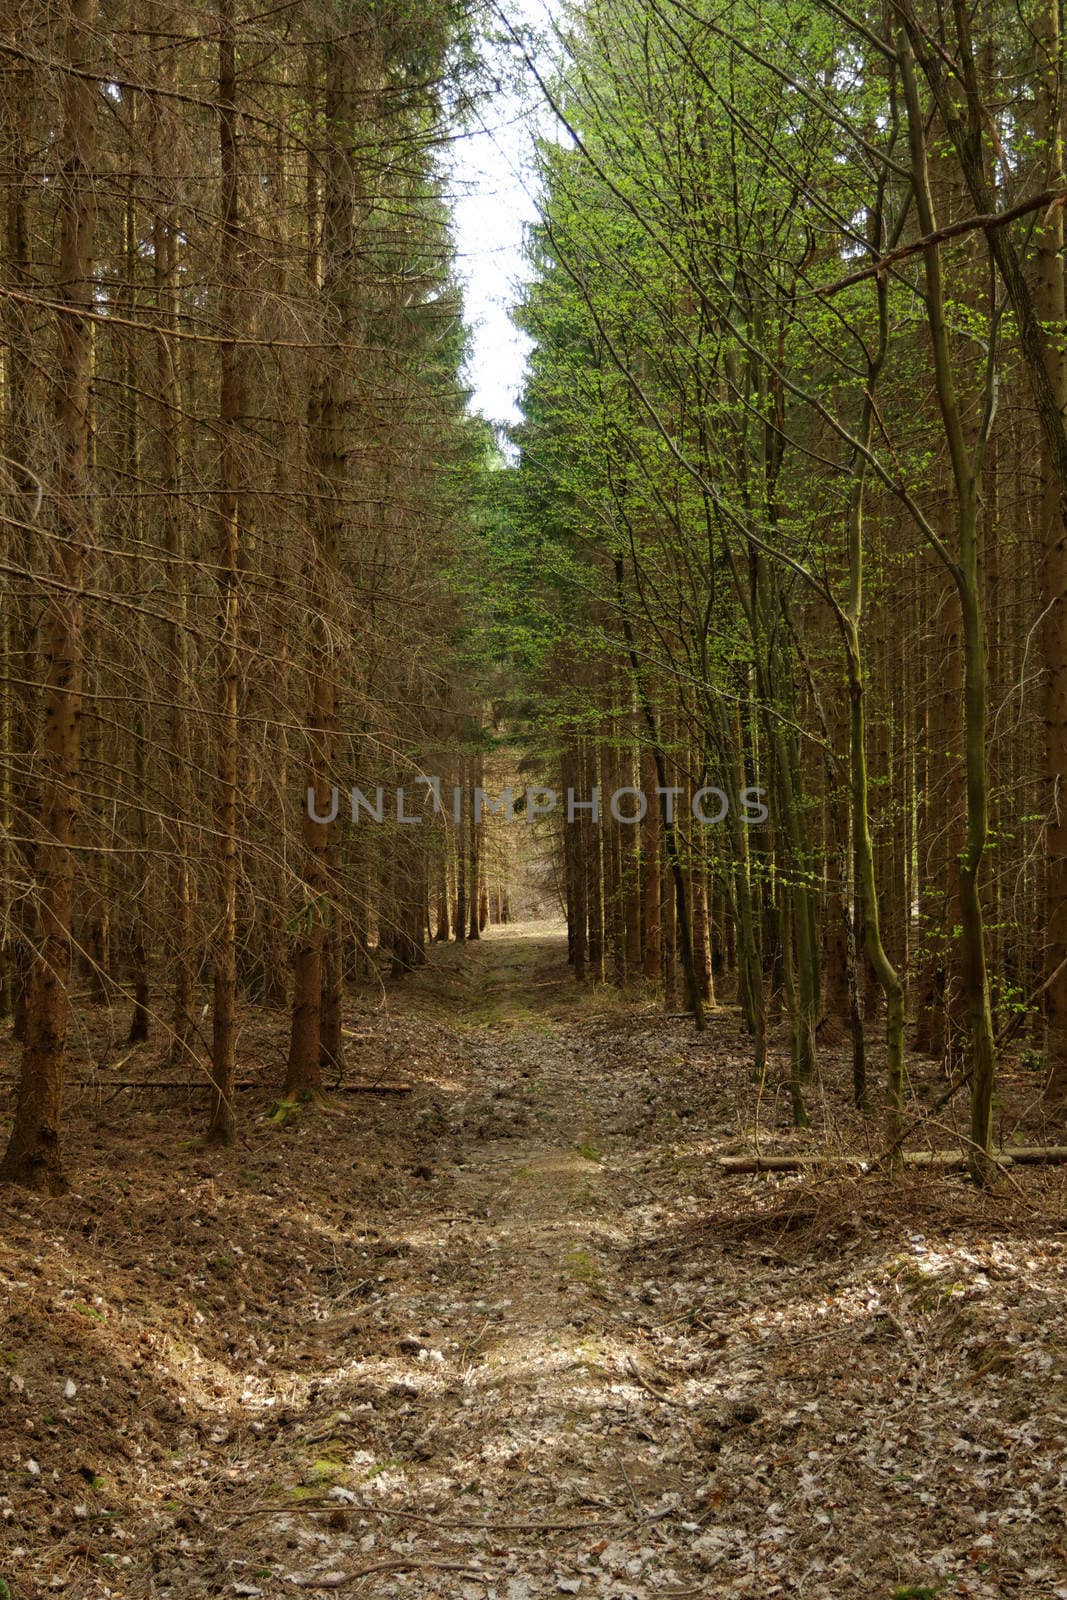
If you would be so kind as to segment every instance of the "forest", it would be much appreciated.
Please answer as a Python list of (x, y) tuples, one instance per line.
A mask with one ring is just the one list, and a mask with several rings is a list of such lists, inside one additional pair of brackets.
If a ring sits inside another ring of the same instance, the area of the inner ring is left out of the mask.
[[(0, 42), (0, 1600), (157, 1600), (350, 1592), (394, 1600), (746, 1595), (869, 1600), (1067, 1596), (1067, 18), (1062, 0), (285, 0), (6, 0)], [(490, 349), (472, 260), (494, 261), (512, 342)], [(499, 188), (469, 174), (467, 151), (493, 146)], [(509, 384), (510, 414), (487, 400), (486, 362)], [(499, 240), (510, 215), (527, 217), (514, 260)]]

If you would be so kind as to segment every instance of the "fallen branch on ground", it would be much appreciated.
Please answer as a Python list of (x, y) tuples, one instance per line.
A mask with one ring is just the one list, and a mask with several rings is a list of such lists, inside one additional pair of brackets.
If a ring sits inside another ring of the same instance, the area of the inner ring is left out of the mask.
[[(98, 1079), (72, 1080), (65, 1085), (69, 1089), (94, 1089), (114, 1091), (125, 1089), (210, 1090), (214, 1086), (207, 1080), (112, 1080), (102, 1076)], [(332, 1086), (325, 1092), (329, 1095), (340, 1094), (402, 1094), (412, 1092), (413, 1083), (343, 1083)], [(242, 1080), (235, 1085), (236, 1090), (271, 1087), (257, 1080)], [(1, 1087), (13, 1089), (15, 1085), (9, 1082)]]
[(628, 1370), (638, 1384), (643, 1389), (659, 1402), (677, 1406), (684, 1405), (684, 1402), (677, 1400), (659, 1388), (654, 1386), (641, 1372), (632, 1358), (628, 1356), (626, 1364)]
[(241, 1522), (258, 1516), (303, 1513), (334, 1513), (339, 1510), (357, 1516), (376, 1516), (416, 1522), (439, 1529), (470, 1529), (492, 1532), (512, 1531), (526, 1533), (540, 1533), (564, 1531), (599, 1532), (605, 1527), (629, 1528), (632, 1524), (629, 1519), (604, 1521), (593, 1519), (546, 1521), (497, 1521), (480, 1519), (436, 1518), (404, 1508), (374, 1506), (357, 1501), (342, 1500), (331, 1495), (310, 1497), (290, 1503), (271, 1503), (248, 1509), (230, 1520), (227, 1526), (235, 1526)]
[[(726, 1156), (717, 1158), (717, 1165), (727, 1176), (764, 1172), (788, 1172), (823, 1166), (859, 1169), (865, 1171), (878, 1167), (879, 1163), (860, 1156), (834, 1156), (816, 1153), (798, 1154), (772, 1154), (760, 1156)], [(1020, 1146), (1008, 1150), (994, 1151), (992, 1158), (1000, 1165), (1052, 1165), (1067, 1164), (1067, 1146)], [(906, 1166), (941, 1168), (947, 1170), (967, 1167), (968, 1153), (959, 1150), (905, 1151), (901, 1159)]]
[(346, 1571), (286, 1575), (286, 1581), (302, 1588), (333, 1589), (377, 1573), (437, 1570), (456, 1572), (470, 1578), (484, 1582), (492, 1574), (470, 1562), (444, 1560), (427, 1556), (422, 1558), (402, 1558), (380, 1561)]

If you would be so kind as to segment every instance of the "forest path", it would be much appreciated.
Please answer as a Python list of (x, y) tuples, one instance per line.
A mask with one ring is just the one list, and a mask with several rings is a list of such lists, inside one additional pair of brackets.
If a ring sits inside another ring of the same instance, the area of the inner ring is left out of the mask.
[[(573, 984), (562, 929), (531, 923), (432, 951), (426, 968), (348, 1001), (350, 1078), (410, 1076), (409, 1095), (335, 1094), (327, 1105), (294, 1112), (273, 1100), (286, 1042), (284, 1014), (246, 1013), (240, 1057), (264, 1088), (249, 1094), (235, 1151), (203, 1148), (196, 1104), (178, 1093), (119, 1099), (106, 1080), (71, 1106), (78, 1183), (66, 1197), (0, 1194), (0, 1575), (14, 1600), (187, 1600), (349, 1594), (383, 1600), (671, 1600), (710, 1595), (888, 1600), (896, 1588), (977, 1600), (1063, 1600), (1063, 1350), (1067, 1348), (1062, 1168), (1020, 1173), (1025, 1194), (983, 1195), (957, 1178), (724, 1178), (713, 1157), (746, 1146), (754, 1112), (746, 1042), (726, 1010), (701, 1038), (638, 997)], [(762, 1136), (788, 1142), (788, 1096), (767, 1091)], [(829, 1110), (849, 1115), (848, 1061), (842, 1057)]]
[[(596, 1003), (576, 988), (566, 962), (566, 932), (532, 924), (494, 931), (464, 951), (439, 951), (433, 967), (411, 987), (456, 1035), (467, 1077), (452, 1144), (447, 1233), (422, 1263), (423, 1272), (447, 1285), (447, 1296), (429, 1307), (420, 1289), (406, 1313), (413, 1329), (405, 1340), (420, 1365), (439, 1368), (445, 1403), (431, 1406), (414, 1454), (424, 1459), (422, 1492), (451, 1497), (451, 1522), (469, 1515), (471, 1526), (450, 1528), (442, 1546), (418, 1534), (420, 1550), (470, 1558), (466, 1587), (429, 1583), (430, 1593), (483, 1595), (472, 1573), (483, 1561), (503, 1585), (492, 1590), (511, 1599), (614, 1587), (623, 1578), (639, 1593), (636, 1581), (657, 1553), (640, 1534), (676, 1502), (684, 1476), (676, 1457), (681, 1446), (695, 1468), (692, 1437), (641, 1371), (642, 1350), (625, 1252), (636, 1242), (632, 1209), (650, 1198), (630, 1158), (644, 1159), (645, 1140), (635, 1137), (616, 1082), (626, 1065), (608, 1057), (598, 1039)], [(659, 1564), (656, 1593), (692, 1593)], [(409, 1282), (391, 1308), (394, 1318), (411, 1293)], [(500, 1528), (472, 1526), (482, 1520), (501, 1522)], [(400, 1498), (412, 1493), (409, 1474)]]

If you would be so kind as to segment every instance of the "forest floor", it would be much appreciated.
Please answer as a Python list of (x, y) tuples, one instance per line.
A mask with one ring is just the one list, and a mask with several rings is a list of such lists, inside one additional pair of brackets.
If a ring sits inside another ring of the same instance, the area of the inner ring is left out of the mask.
[[(471, 1600), (793, 1595), (871, 1600), (931, 1596), (1067, 1597), (1067, 1247), (1063, 1169), (1015, 1168), (999, 1194), (980, 1194), (959, 1175), (924, 1173), (894, 1185), (874, 1173), (724, 1177), (713, 1157), (750, 1148), (757, 1102), (734, 1012), (713, 1016), (707, 1038), (609, 990), (580, 994), (567, 974), (560, 930), (530, 925), (494, 932), (475, 947), (435, 949), (429, 966), (353, 1016), (350, 1071), (412, 1080), (410, 1095), (336, 1095), (327, 1107), (270, 1117), (270, 1093), (245, 1092), (237, 1152), (205, 1151), (196, 1140), (204, 1095), (114, 1090), (122, 1075), (173, 1077), (145, 1045), (137, 1062), (100, 1044), (101, 1017), (83, 1022), (98, 1085), (73, 1103), (69, 1136), (75, 1188), (58, 1200), (0, 1191), (0, 1597), (145, 1600), (332, 1594)], [(830, 1059), (806, 1143), (863, 1144), (843, 1063)], [(242, 1069), (277, 1083), (285, 1020), (249, 1013), (241, 1039)], [(763, 1148), (793, 1148), (781, 1092), (761, 1099)], [(1001, 1122), (1034, 1101), (1032, 1075), (1007, 1084)]]

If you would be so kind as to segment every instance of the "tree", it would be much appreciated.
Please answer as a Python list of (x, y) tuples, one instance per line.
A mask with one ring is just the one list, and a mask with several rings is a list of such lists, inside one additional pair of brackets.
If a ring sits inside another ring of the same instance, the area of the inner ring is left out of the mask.
[(92, 542), (89, 460), (89, 390), (92, 368), (92, 277), (96, 224), (95, 189), (96, 109), (91, 62), (97, 12), (95, 0), (68, 0), (59, 19), (55, 204), (58, 224), (58, 249), (55, 267), (55, 344), (50, 382), (55, 448), (37, 534), (49, 552), (49, 596), (42, 641), (43, 693), (37, 739), (40, 772), (39, 829), (35, 855), (38, 911), (29, 969), (25, 1036), (15, 1121), (0, 1169), (0, 1178), (55, 1193), (67, 1188), (61, 1149), (62, 1092), (68, 1021), (75, 830), (84, 667), (82, 599)]

